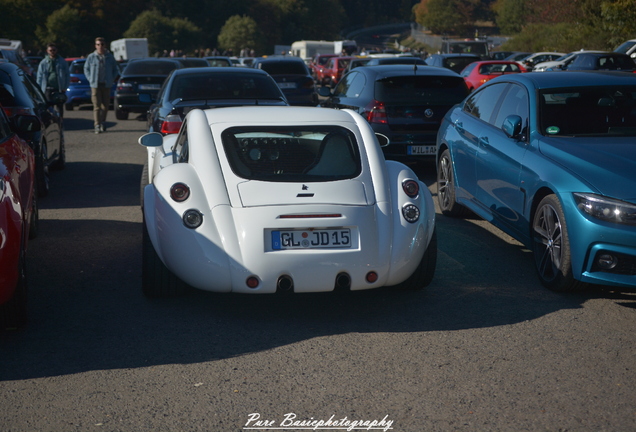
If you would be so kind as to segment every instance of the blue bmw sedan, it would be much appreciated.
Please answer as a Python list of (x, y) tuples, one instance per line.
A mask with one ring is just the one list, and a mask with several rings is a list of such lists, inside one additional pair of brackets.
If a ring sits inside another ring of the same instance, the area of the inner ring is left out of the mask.
[(519, 74), (502, 76), (488, 82), (447, 113), (437, 136), (437, 180), (439, 204), (443, 215), (458, 217), (473, 212), (520, 241), (532, 250), (538, 276), (543, 285), (555, 291), (575, 291), (590, 283), (636, 289), (636, 75), (617, 72), (562, 72), (547, 74)]

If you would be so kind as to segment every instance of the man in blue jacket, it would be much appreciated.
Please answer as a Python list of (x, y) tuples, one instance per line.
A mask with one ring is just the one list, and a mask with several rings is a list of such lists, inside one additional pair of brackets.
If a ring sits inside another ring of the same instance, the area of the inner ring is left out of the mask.
[[(70, 78), (69, 69), (65, 59), (60, 56), (57, 52), (57, 45), (51, 42), (47, 46), (47, 55), (39, 64), (36, 76), (36, 81), (49, 100), (54, 93), (60, 93), (65, 94), (70, 82)], [(63, 115), (64, 104), (62, 103), (57, 105), (60, 116)]]
[(119, 73), (119, 68), (113, 55), (107, 50), (104, 38), (100, 37), (95, 39), (95, 51), (88, 56), (84, 66), (84, 72), (91, 88), (91, 98), (93, 105), (95, 135), (106, 131), (104, 126), (110, 102), (110, 91), (113, 84)]

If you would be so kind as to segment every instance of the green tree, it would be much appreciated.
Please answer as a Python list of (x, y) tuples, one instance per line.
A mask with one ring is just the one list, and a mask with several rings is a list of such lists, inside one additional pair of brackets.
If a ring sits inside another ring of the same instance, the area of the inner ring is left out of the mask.
[(151, 54), (165, 50), (180, 49), (186, 52), (191, 51), (198, 47), (201, 36), (201, 30), (195, 25), (185, 18), (168, 18), (163, 16), (157, 9), (143, 12), (133, 21), (128, 29), (124, 32), (123, 37), (130, 38), (148, 38), (149, 53)]
[(243, 16), (235, 15), (228, 18), (226, 22), (220, 30), (218, 38), (218, 47), (223, 50), (232, 50), (235, 54), (239, 53), (242, 48), (251, 48), (260, 53), (264, 52), (265, 48), (261, 34), (255, 20), (248, 16)]
[(428, 0), (425, 9), (425, 13), (419, 17), (418, 23), (425, 27), (435, 34), (441, 34), (456, 33), (462, 31), (462, 16), (457, 8), (458, 0)]
[(526, 0), (499, 0), (493, 5), (493, 9), (495, 12), (495, 21), (502, 34), (507, 35), (517, 34), (522, 31), (523, 27), (527, 23), (528, 9)]
[(57, 44), (60, 54), (64, 56), (69, 57), (81, 51), (82, 44), (78, 44), (77, 37), (74, 36), (79, 34), (81, 26), (81, 18), (78, 10), (74, 9), (68, 4), (49, 15), (46, 20), (45, 26), (37, 26), (35, 32), (38, 39), (42, 46), (46, 46), (47, 43), (53, 42)]
[(609, 47), (614, 48), (626, 40), (636, 37), (636, 5), (634, 0), (618, 0), (614, 1), (605, 1), (600, 5), (603, 28), (607, 33), (608, 38), (607, 42)]

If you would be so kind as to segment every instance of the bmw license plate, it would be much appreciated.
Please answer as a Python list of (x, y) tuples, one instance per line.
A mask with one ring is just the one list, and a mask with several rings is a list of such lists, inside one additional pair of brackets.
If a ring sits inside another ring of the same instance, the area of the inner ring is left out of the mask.
[(296, 83), (292, 82), (280, 82), (276, 84), (278, 84), (279, 88), (284, 89), (291, 89), (296, 88)]
[(410, 155), (435, 155), (436, 151), (436, 146), (418, 146), (414, 145), (412, 146), (408, 146), (407, 150), (407, 154)]
[(276, 250), (297, 249), (341, 248), (351, 248), (351, 236), (350, 229), (344, 228), (339, 229), (327, 230), (322, 229), (292, 230), (280, 230), (272, 231), (272, 249)]

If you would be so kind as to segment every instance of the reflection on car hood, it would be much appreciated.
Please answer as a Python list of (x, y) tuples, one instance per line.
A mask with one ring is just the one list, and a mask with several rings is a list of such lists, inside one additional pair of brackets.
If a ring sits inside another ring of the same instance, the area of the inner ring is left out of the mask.
[(601, 194), (611, 197), (636, 202), (636, 196), (636, 145), (633, 137), (603, 138), (566, 138), (550, 137), (540, 144), (541, 153), (576, 175), (583, 179)]

